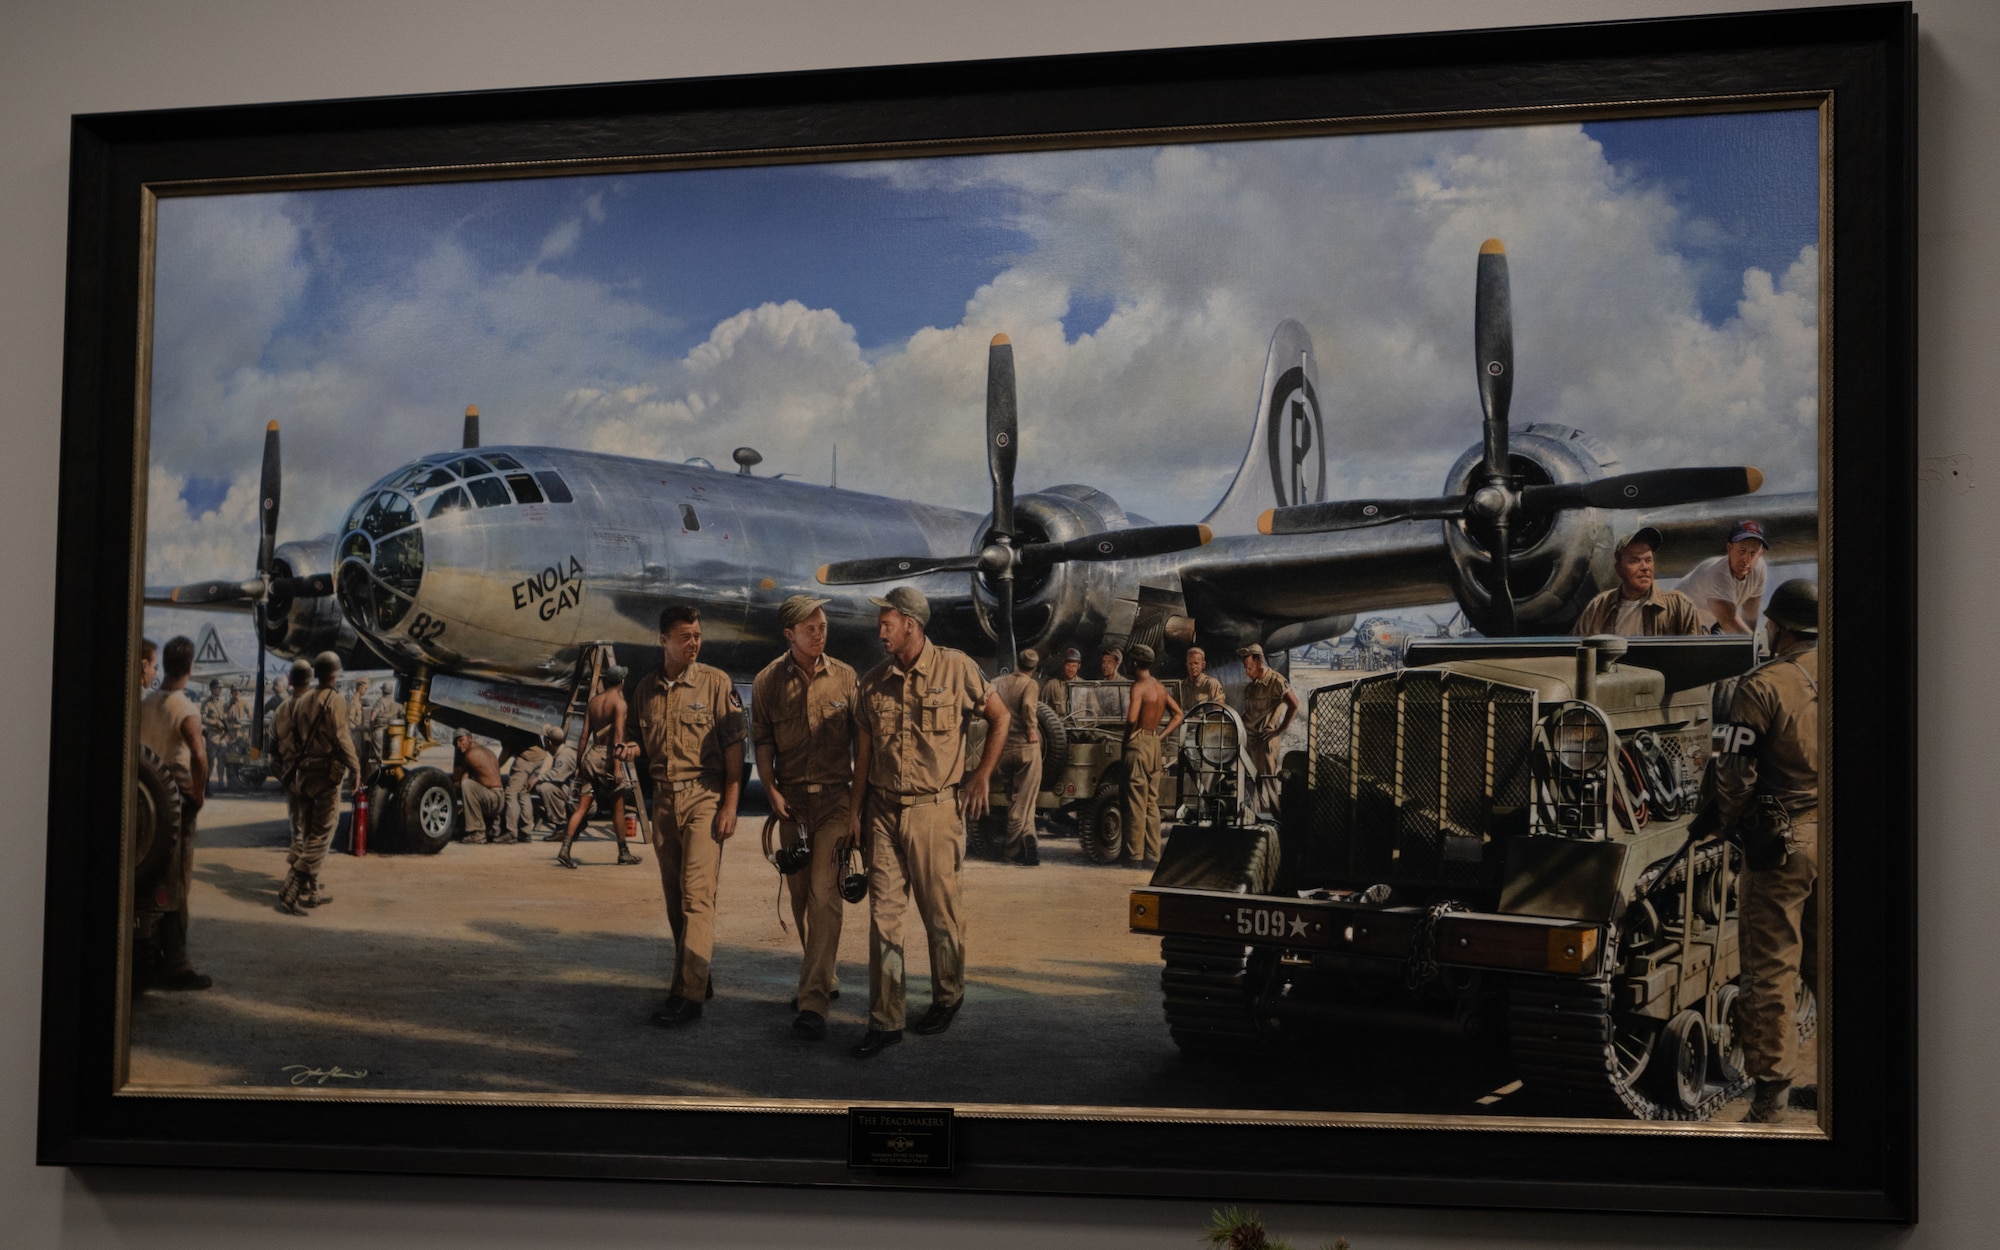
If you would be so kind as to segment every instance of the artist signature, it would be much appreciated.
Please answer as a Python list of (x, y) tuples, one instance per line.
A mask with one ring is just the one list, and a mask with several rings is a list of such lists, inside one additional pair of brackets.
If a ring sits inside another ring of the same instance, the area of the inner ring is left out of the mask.
[(323, 1087), (330, 1079), (358, 1080), (368, 1076), (367, 1070), (348, 1071), (337, 1065), (330, 1068), (320, 1068), (302, 1064), (290, 1064), (280, 1070), (290, 1074), (290, 1085), (299, 1086), (310, 1082)]

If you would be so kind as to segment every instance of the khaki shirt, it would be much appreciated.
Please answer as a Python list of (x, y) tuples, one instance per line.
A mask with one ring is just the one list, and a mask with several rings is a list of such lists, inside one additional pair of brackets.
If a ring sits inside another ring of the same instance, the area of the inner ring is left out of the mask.
[(1028, 732), (1038, 726), (1036, 708), (1040, 700), (1035, 682), (1031, 675), (1016, 672), (1003, 675), (993, 681), (992, 688), (1009, 712), (1010, 722), (1005, 745), (1010, 749), (1028, 746)]
[(851, 784), (853, 769), (854, 718), (858, 677), (855, 669), (834, 657), (822, 655), (810, 676), (800, 671), (788, 650), (758, 673), (752, 684), (750, 737), (754, 747), (771, 747), (777, 777), (763, 779), (784, 789), (806, 785)]
[(655, 670), (638, 681), (627, 716), (636, 716), (640, 746), (654, 781), (672, 786), (699, 780), (720, 791), (725, 783), (725, 749), (745, 739), (743, 708), (727, 675), (719, 669), (696, 662), (677, 680), (669, 681), (662, 670)]
[(1183, 678), (1183, 688), (1186, 693), (1186, 706), (1190, 708), (1203, 703), (1225, 704), (1225, 694), (1220, 681), (1211, 674), (1205, 671), (1197, 678)]
[(1798, 644), (1747, 675), (1736, 688), (1727, 722), (1715, 724), (1712, 733), (1714, 780), (1720, 822), (1726, 827), (1737, 825), (1749, 812), (1758, 794), (1772, 794), (1793, 816), (1817, 815), (1819, 781), (1819, 743), (1816, 643)]
[(1060, 715), (1067, 715), (1067, 687), (1063, 678), (1056, 676), (1043, 681), (1039, 693), (1040, 701), (1050, 706)]
[(1259, 737), (1268, 738), (1276, 734), (1285, 714), (1285, 695), (1289, 687), (1286, 677), (1275, 669), (1267, 667), (1263, 677), (1255, 680), (1246, 679), (1243, 696), (1244, 702), (1243, 720), (1247, 731)]
[(907, 672), (890, 655), (858, 683), (857, 723), (869, 734), (872, 743), (870, 772), (865, 783), (876, 792), (907, 796), (934, 794), (959, 784), (965, 771), (965, 717), (984, 704), (991, 686), (969, 655), (925, 641), (919, 657)]
[(280, 709), (285, 728), (279, 733), (274, 717), (274, 748), (280, 752), (292, 783), (338, 783), (344, 771), (359, 779), (360, 764), (348, 726), (345, 700), (328, 688), (316, 688), (288, 700)]
[(555, 751), (542, 771), (539, 781), (559, 785), (566, 785), (577, 775), (577, 754), (576, 749), (566, 743)]
[[(1634, 636), (1667, 636), (1690, 635), (1706, 632), (1708, 625), (1701, 610), (1692, 600), (1674, 590), (1662, 590), (1656, 582), (1641, 606), (1642, 623)], [(1573, 626), (1572, 634), (1579, 637), (1616, 632), (1614, 625), (1618, 618), (1623, 587), (1615, 586), (1591, 599)]]

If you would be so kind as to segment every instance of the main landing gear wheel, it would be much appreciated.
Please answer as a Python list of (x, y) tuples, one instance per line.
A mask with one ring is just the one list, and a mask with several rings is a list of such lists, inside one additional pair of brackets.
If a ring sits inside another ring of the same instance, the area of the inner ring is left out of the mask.
[(456, 827), (452, 787), (446, 774), (434, 767), (411, 768), (393, 789), (386, 809), (392, 816), (393, 845), (406, 852), (437, 854), (452, 840)]
[(1124, 844), (1122, 789), (1116, 782), (1102, 782), (1079, 816), (1077, 834), (1082, 852), (1093, 863), (1108, 864), (1117, 860), (1122, 853)]

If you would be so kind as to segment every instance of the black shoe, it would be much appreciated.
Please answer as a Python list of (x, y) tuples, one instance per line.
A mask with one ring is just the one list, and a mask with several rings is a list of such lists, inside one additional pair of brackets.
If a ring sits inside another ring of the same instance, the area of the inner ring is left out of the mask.
[(869, 1029), (862, 1040), (850, 1048), (850, 1053), (857, 1057), (865, 1059), (873, 1057), (887, 1047), (898, 1044), (903, 1040), (903, 1031), (899, 1029), (888, 1031)]
[(816, 1041), (824, 1039), (827, 1029), (824, 1017), (820, 1013), (808, 1011), (800, 1011), (791, 1025), (794, 1034), (806, 1040)]
[(621, 851), (616, 862), (619, 865), (636, 865), (643, 862), (641, 858), (628, 852)]
[(941, 1005), (934, 1002), (914, 1026), (914, 1031), (920, 1035), (934, 1035), (944, 1033), (950, 1026), (962, 1006), (964, 1000), (962, 998), (948, 1005)]
[(708, 978), (705, 992), (704, 1001), (714, 1000), (715, 994), (715, 979), (712, 974)]
[(170, 991), (198, 991), (210, 988), (213, 984), (211, 976), (197, 972), (191, 967), (180, 971), (162, 976), (150, 982), (150, 987)]
[(1789, 1093), (1788, 1105), (1791, 1109), (1817, 1111), (1819, 1107), (1818, 1089), (1816, 1083), (1792, 1087)]
[(566, 849), (558, 853), (556, 859), (556, 863), (563, 867), (570, 869), (575, 869), (579, 866)]
[(701, 1017), (703, 1010), (702, 1005), (678, 996), (671, 996), (663, 1007), (652, 1014), (650, 1019), (653, 1024), (669, 1028), (680, 1027), (693, 1023)]
[(1024, 850), (1022, 860), (1023, 866), (1039, 866), (1038, 842), (1034, 834), (1029, 834), (1024, 839)]
[[(795, 1012), (799, 1010), (799, 999), (795, 996), (787, 1003), (787, 1009)], [(838, 988), (833, 988), (828, 995), (829, 1000), (838, 1000), (842, 994)]]
[(559, 842), (563, 840), (566, 835), (565, 830), (553, 830), (542, 836), (541, 841), (546, 842)]

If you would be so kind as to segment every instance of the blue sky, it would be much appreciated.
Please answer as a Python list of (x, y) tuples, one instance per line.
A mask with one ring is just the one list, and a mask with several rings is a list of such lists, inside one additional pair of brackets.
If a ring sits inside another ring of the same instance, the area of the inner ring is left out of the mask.
[(288, 470), (281, 538), (325, 533), (361, 486), (421, 452), (453, 444), (464, 405), (481, 405), (488, 441), (545, 442), (677, 459), (757, 445), (767, 466), (823, 481), (830, 444), (841, 445), (842, 485), (977, 508), (986, 490), (978, 433), (986, 338), (1009, 332), (1021, 367), (1023, 488), (1080, 480), (1161, 521), (1200, 518), (1241, 460), (1271, 327), (1294, 316), (1314, 335), (1331, 422), (1329, 489), (1341, 494), (1429, 493), (1477, 430), (1470, 357), (1471, 283), (1479, 240), (1499, 234), (1508, 244), (1516, 308), (1516, 422), (1560, 421), (1605, 438), (1633, 469), (1680, 463), (1759, 463), (1779, 490), (1812, 484), (1817, 406), (1816, 117), (1800, 112), (808, 166), (689, 171), (163, 200), (159, 220), (148, 582), (191, 580), (243, 562), (263, 422), (283, 422)]

